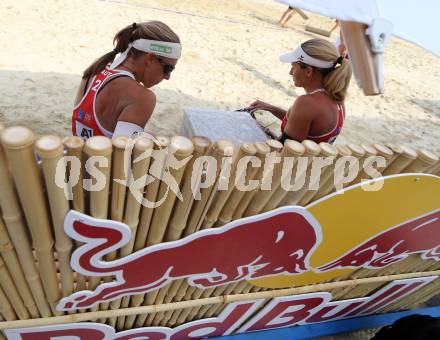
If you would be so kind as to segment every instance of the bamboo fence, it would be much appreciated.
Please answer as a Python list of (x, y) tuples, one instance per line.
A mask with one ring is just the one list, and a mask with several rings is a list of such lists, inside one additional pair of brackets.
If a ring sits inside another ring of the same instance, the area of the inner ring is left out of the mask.
[[(181, 239), (202, 229), (217, 228), (239, 218), (255, 215), (288, 204), (304, 206), (333, 192), (370, 178), (363, 168), (374, 156), (382, 156), (384, 161), (378, 165), (383, 175), (406, 173), (427, 173), (440, 176), (440, 151), (416, 150), (404, 145), (390, 144), (332, 145), (325, 143), (286, 141), (284, 145), (274, 140), (236, 145), (224, 140), (213, 142), (203, 137), (186, 138), (181, 136), (159, 137), (155, 141), (145, 138), (138, 139), (94, 137), (85, 142), (77, 137), (60, 138), (56, 136), (35, 137), (30, 129), (20, 126), (0, 127), (0, 329), (92, 320), (108, 324), (119, 330), (148, 326), (174, 327), (189, 321), (218, 315), (229, 302), (260, 298), (269, 300), (274, 297), (316, 291), (330, 291), (336, 300), (369, 295), (391, 280), (401, 278), (440, 275), (440, 264), (433, 260), (425, 261), (415, 254), (393, 265), (377, 270), (360, 269), (347, 276), (307, 286), (284, 289), (264, 289), (242, 281), (202, 290), (189, 285), (185, 279), (177, 280), (155, 291), (126, 297), (101, 304), (93, 308), (66, 314), (54, 308), (61, 298), (84, 289), (94, 290), (100, 283), (113, 281), (114, 277), (86, 277), (72, 270), (70, 264), (71, 252), (82, 244), (72, 241), (63, 231), (63, 219), (70, 208), (94, 217), (123, 222), (131, 229), (130, 243), (105, 257), (105, 261), (112, 261), (152, 245)], [(415, 293), (388, 306), (385, 311), (405, 310), (418, 305), (440, 292), (440, 280), (436, 280)], [(181, 196), (170, 190), (167, 181), (171, 176), (180, 190)], [(335, 173), (349, 174), (355, 171), (350, 183), (344, 183)], [(361, 167), (339, 161), (344, 157), (353, 157)], [(326, 161), (319, 169), (313, 166), (316, 156)], [(159, 201), (163, 202), (155, 208), (142, 203)]]

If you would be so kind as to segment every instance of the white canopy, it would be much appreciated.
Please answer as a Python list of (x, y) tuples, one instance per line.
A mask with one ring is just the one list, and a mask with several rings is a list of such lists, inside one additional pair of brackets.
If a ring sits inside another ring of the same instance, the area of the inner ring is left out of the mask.
[(275, 0), (290, 6), (340, 20), (341, 26), (357, 82), (366, 95), (378, 94), (383, 92), (383, 67), (382, 54), (389, 38), (392, 34), (418, 45), (440, 56), (440, 39), (436, 36), (440, 30), (440, 0), (420, 0), (416, 2), (407, 0)]
[(417, 1), (401, 0), (277, 0), (278, 2), (318, 14), (344, 21), (353, 21), (366, 24), (370, 26), (375, 18), (382, 18), (390, 21), (393, 25), (393, 34), (399, 37), (421, 46), (439, 56), (440, 56), (440, 40), (437, 35), (440, 30), (440, 0), (421, 0)]

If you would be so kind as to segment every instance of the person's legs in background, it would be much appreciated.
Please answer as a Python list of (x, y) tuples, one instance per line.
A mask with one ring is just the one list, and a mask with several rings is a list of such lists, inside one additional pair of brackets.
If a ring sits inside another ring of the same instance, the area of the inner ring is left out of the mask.
[(289, 6), (287, 10), (284, 12), (279, 21), (279, 24), (282, 26), (280, 27), (284, 27), (288, 24), (287, 23), (295, 13), (295, 9), (294, 8)]

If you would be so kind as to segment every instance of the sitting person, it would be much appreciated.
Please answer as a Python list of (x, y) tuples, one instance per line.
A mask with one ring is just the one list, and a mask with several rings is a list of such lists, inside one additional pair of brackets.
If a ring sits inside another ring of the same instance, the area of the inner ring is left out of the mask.
[(108, 137), (125, 136), (130, 137), (144, 131), (145, 126), (153, 112), (156, 104), (156, 98), (154, 94), (149, 88), (170, 77), (181, 54), (181, 47), (179, 37), (164, 23), (157, 21), (152, 21), (129, 25), (117, 33), (114, 39), (116, 46), (114, 50), (104, 55), (98, 59), (85, 70), (76, 96), (72, 119), (72, 134), (86, 139), (93, 136), (103, 135)]
[(305, 42), (295, 50), (279, 57), (282, 62), (291, 63), (290, 75), (292, 76), (295, 86), (304, 88), (306, 94), (298, 97), (287, 111), (281, 108), (259, 100), (252, 103), (248, 108), (251, 112), (259, 109), (268, 111), (282, 120), (281, 130), (282, 134), (280, 141), (284, 142), (287, 138), (301, 142), (306, 139), (317, 142), (324, 142), (333, 143), (341, 131), (345, 117), (344, 101), (352, 73), (350, 63), (340, 55), (332, 43), (322, 39), (312, 39)]

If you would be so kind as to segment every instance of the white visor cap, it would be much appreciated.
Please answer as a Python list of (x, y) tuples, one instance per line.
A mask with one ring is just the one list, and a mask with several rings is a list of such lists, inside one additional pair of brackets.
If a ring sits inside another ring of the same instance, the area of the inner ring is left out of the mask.
[(305, 53), (303, 49), (302, 49), (300, 45), (298, 48), (288, 53), (281, 55), (279, 58), (281, 62), (286, 63), (301, 62), (305, 64), (319, 68), (333, 68), (334, 66), (334, 62), (331, 62), (318, 59), (312, 57)]

